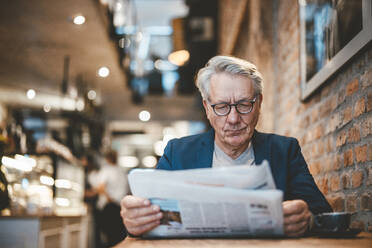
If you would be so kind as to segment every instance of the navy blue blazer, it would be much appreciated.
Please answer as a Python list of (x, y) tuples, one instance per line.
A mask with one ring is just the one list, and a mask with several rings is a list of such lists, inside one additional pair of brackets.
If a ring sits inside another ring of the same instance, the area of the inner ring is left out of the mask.
[[(255, 131), (252, 140), (256, 164), (261, 164), (265, 158), (269, 162), (274, 180), (277, 188), (283, 191), (285, 200), (301, 199), (307, 202), (310, 210), (313, 214), (325, 212), (332, 212), (332, 209), (325, 198), (316, 185), (304, 159), (299, 145), (297, 139), (273, 134), (266, 134)], [(214, 146), (214, 130), (212, 129), (208, 132), (201, 134), (189, 136), (169, 141), (164, 151), (164, 155), (160, 159), (157, 166), (158, 169), (175, 170), (202, 168), (207, 168), (212, 166)]]

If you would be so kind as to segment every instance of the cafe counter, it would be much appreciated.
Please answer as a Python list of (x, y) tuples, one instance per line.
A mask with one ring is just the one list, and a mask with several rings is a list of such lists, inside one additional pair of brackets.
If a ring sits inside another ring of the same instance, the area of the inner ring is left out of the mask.
[(39, 216), (0, 216), (0, 247), (15, 247), (40, 248), (55, 247), (68, 248), (79, 247), (83, 248), (87, 247), (88, 235), (88, 217), (83, 215), (81, 216)]

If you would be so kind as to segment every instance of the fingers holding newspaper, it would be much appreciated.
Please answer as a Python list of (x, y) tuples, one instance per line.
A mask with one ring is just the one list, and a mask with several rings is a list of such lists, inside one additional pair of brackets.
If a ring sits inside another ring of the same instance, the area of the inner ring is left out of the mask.
[(303, 235), (308, 229), (310, 222), (311, 217), (311, 213), (308, 208), (308, 206), (306, 202), (302, 200), (291, 200), (289, 201), (284, 201), (283, 204), (284, 226), (284, 231), (287, 236), (292, 237), (298, 237)]
[(154, 228), (160, 224), (160, 220), (162, 217), (159, 206), (151, 205), (150, 200), (130, 195), (124, 197), (121, 201), (121, 215), (123, 222), (129, 233), (136, 236), (144, 233)]

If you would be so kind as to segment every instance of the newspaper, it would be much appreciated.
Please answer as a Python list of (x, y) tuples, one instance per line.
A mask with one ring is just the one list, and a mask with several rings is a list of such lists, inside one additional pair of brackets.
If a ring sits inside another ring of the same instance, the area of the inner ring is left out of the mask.
[(128, 176), (129, 184), (133, 195), (149, 199), (151, 203), (159, 206), (163, 214), (160, 225), (142, 236), (146, 238), (160, 238), (165, 237), (169, 238), (182, 237), (222, 237), (277, 236), (283, 235), (282, 191), (275, 189), (275, 185), (268, 162), (264, 161), (260, 166), (241, 166), (171, 171), (146, 169), (133, 169)]

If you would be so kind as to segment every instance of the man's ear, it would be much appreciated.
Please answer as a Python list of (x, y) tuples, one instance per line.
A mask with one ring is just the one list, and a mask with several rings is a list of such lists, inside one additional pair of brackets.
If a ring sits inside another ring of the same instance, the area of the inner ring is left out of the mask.
[(209, 115), (208, 102), (207, 101), (203, 99), (203, 107), (204, 107), (207, 118), (209, 119)]
[(259, 102), (259, 108), (261, 108), (261, 106), (263, 99), (263, 95), (261, 94), (258, 95), (258, 101), (259, 99), (258, 104)]
[(208, 106), (208, 105), (207, 101), (203, 99), (202, 102), (203, 102), (203, 106), (206, 112), (207, 112)]

